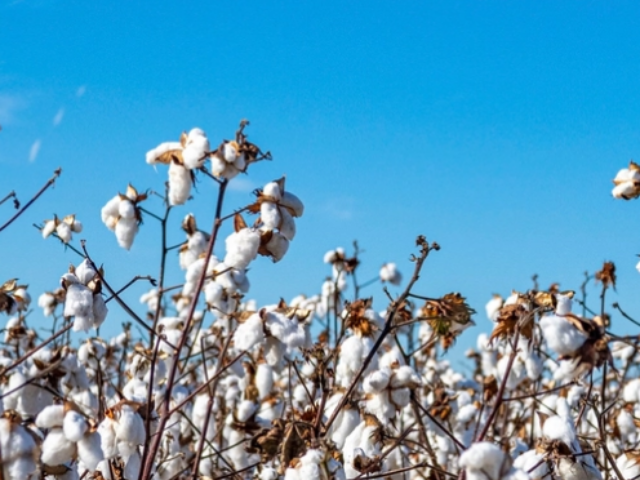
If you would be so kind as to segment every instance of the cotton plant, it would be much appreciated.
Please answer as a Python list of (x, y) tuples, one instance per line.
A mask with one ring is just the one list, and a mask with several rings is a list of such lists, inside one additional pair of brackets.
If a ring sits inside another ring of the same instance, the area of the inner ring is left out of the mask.
[(128, 185), (125, 194), (118, 194), (110, 200), (107, 203), (101, 210), (101, 215), (102, 221), (110, 230), (114, 231), (119, 245), (127, 250), (131, 248), (139, 227), (142, 222), (142, 216), (140, 208), (138, 204), (147, 199), (147, 194), (139, 194), (132, 185)]
[(82, 232), (83, 226), (81, 222), (75, 218), (75, 214), (65, 216), (61, 221), (55, 214), (53, 219), (44, 221), (44, 225), (41, 231), (43, 238), (47, 238), (55, 232), (58, 237), (63, 243), (68, 244), (72, 239), (72, 234)]

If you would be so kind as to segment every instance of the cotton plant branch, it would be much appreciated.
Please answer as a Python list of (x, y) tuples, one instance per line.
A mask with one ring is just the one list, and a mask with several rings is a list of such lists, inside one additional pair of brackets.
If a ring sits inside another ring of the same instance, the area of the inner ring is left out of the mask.
[(55, 182), (62, 172), (61, 167), (55, 170), (53, 175), (35, 195), (28, 201), (8, 220), (4, 224), (0, 226), (0, 233), (6, 229), (10, 225), (26, 211), (46, 190), (55, 184)]

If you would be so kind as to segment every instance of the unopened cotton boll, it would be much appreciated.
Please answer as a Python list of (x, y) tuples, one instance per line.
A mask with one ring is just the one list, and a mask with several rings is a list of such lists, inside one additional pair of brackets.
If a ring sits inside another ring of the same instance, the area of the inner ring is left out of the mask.
[(185, 203), (190, 196), (191, 186), (191, 174), (189, 170), (183, 166), (175, 162), (171, 162), (169, 169), (169, 201), (170, 205), (181, 205)]

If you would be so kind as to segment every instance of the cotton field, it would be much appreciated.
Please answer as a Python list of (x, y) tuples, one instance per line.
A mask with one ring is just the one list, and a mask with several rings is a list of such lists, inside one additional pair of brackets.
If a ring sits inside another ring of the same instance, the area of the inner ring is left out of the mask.
[[(0, 454), (3, 480), (66, 479), (147, 480), (198, 479), (322, 480), (337, 479), (584, 480), (640, 478), (640, 336), (616, 336), (609, 330), (612, 321), (636, 328), (640, 323), (606, 296), (616, 285), (616, 267), (611, 261), (594, 267), (583, 284), (560, 290), (558, 284), (496, 294), (483, 306), (470, 307), (463, 291), (432, 298), (415, 284), (440, 246), (425, 236), (406, 240), (406, 251), (389, 253), (412, 260), (412, 271), (400, 271), (393, 261), (383, 264), (376, 279), (359, 283), (360, 251), (335, 247), (324, 256), (328, 278), (322, 284), (305, 286), (307, 294), (258, 305), (251, 297), (251, 267), (259, 255), (278, 263), (294, 248), (298, 219), (304, 216), (304, 191), (291, 190), (280, 174), (247, 197), (247, 204), (222, 207), (230, 180), (240, 174), (250, 174), (255, 164), (273, 156), (247, 139), (248, 122), (243, 120), (231, 140), (210, 137), (199, 127), (140, 153), (140, 159), (167, 176), (166, 188), (153, 184), (154, 194), (138, 185), (113, 185), (113, 197), (100, 200), (95, 209), (111, 239), (127, 251), (145, 230), (144, 222), (160, 222), (163, 235), (158, 277), (146, 279), (153, 285), (134, 305), (120, 296), (131, 285), (113, 285), (109, 274), (113, 266), (82, 240), (83, 222), (71, 212), (61, 212), (38, 225), (43, 239), (74, 251), (78, 259), (49, 291), (30, 291), (28, 279), (1, 279), (0, 304), (4, 341), (0, 353)], [(466, 355), (466, 368), (455, 367), (445, 355), (466, 329), (487, 316), (494, 328), (480, 335)], [(612, 197), (629, 200), (640, 196), (640, 168), (633, 162), (615, 176)], [(193, 188), (195, 179), (216, 184), (218, 197), (210, 218), (198, 218), (189, 212), (189, 203), (201, 200)], [(6, 204), (0, 236), (11, 237), (13, 220), (27, 211), (29, 200), (12, 217)], [(167, 230), (185, 233), (176, 258), (164, 241)], [(35, 308), (54, 325), (48, 338), (36, 334)], [(114, 337), (100, 335), (114, 314), (128, 320)], [(375, 307), (364, 287), (374, 281), (382, 286)], [(167, 278), (165, 264), (178, 261), (181, 278)], [(586, 297), (585, 284), (598, 284), (600, 297)], [(58, 179), (59, 171), (32, 200), (37, 200)], [(221, 225), (233, 225), (232, 233), (223, 238)], [(277, 160), (262, 167), (278, 173)], [(151, 206), (150, 195), (162, 197)], [(213, 256), (214, 246), (225, 255)], [(401, 293), (392, 296), (389, 284)]]

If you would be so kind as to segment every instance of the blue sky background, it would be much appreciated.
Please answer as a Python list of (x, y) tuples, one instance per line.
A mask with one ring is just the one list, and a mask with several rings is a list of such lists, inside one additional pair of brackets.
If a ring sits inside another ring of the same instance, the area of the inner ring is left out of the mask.
[[(249, 203), (251, 190), (286, 173), (288, 188), (302, 198), (307, 208), (289, 253), (279, 265), (262, 258), (251, 266), (252, 294), (261, 304), (317, 291), (329, 268), (321, 262), (326, 250), (358, 240), (364, 252), (361, 279), (375, 275), (383, 261), (396, 261), (407, 278), (416, 235), (422, 233), (443, 246), (428, 262), (418, 290), (432, 297), (459, 290), (479, 312), (476, 321), (484, 331), (491, 328), (482, 308), (492, 293), (531, 287), (530, 276), (538, 272), (542, 287), (558, 280), (563, 288), (578, 288), (585, 270), (596, 271), (605, 259), (617, 262), (619, 278), (617, 301), (640, 316), (640, 275), (634, 269), (640, 249), (640, 204), (611, 199), (611, 178), (632, 158), (640, 159), (640, 5), (636, 2), (459, 2), (119, 2), (0, 0), (0, 195), (14, 188), (25, 202), (60, 165), (64, 172), (57, 185), (0, 237), (2, 280), (17, 276), (31, 285), (32, 296), (54, 287), (69, 264), (78, 260), (54, 239), (43, 241), (31, 223), (74, 212), (84, 223), (88, 248), (118, 286), (137, 273), (157, 275), (158, 225), (148, 218), (130, 253), (120, 249), (98, 215), (103, 204), (130, 181), (140, 189), (162, 189), (167, 169), (145, 165), (144, 152), (197, 125), (215, 142), (232, 135), (240, 118), (251, 119), (250, 139), (273, 153), (274, 161), (253, 166), (249, 176), (234, 184), (225, 211)], [(175, 209), (173, 240), (181, 240), (180, 219), (192, 210), (207, 230), (216, 200), (213, 187), (202, 183), (197, 201)], [(127, 318), (114, 304), (108, 321), (116, 324)], [(633, 332), (628, 325), (614, 319), (614, 330)], [(141, 286), (128, 294), (133, 303), (146, 287)], [(474, 335), (465, 334), (459, 346), (474, 344)], [(7, 204), (0, 207), (0, 219), (13, 214)], [(148, 201), (146, 207), (159, 212), (159, 202)], [(379, 286), (365, 291), (381, 299)]]

